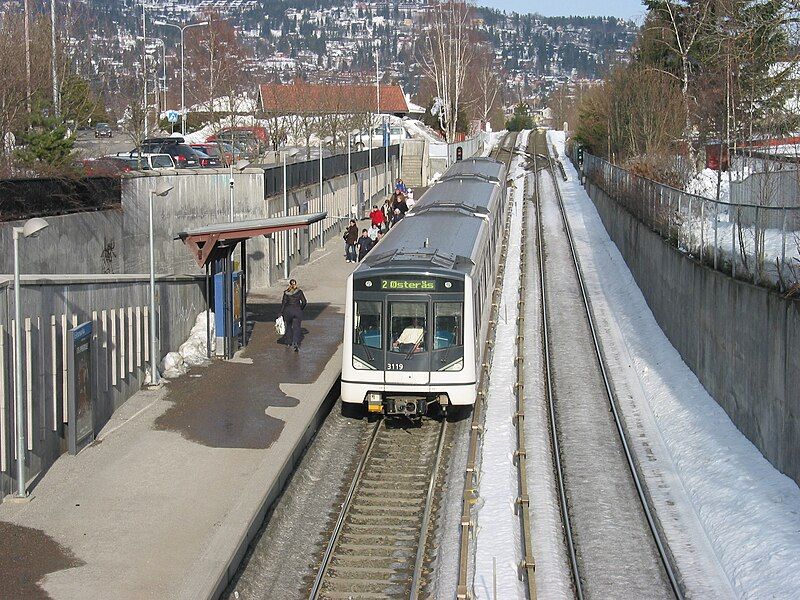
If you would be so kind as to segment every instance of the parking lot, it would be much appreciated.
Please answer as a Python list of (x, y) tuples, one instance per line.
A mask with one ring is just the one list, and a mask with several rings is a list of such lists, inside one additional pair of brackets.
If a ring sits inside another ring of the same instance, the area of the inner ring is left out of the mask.
[(75, 149), (81, 158), (94, 158), (132, 149), (134, 145), (127, 133), (118, 130), (114, 130), (112, 138), (94, 138), (94, 130), (79, 130), (77, 134)]

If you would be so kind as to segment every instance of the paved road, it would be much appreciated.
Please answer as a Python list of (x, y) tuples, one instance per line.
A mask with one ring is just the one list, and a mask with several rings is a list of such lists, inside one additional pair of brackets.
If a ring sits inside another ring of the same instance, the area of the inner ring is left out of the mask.
[(93, 158), (129, 150), (135, 146), (127, 133), (117, 130), (113, 131), (113, 138), (94, 138), (94, 133), (91, 129), (87, 131), (78, 131), (75, 146), (76, 151), (83, 158)]

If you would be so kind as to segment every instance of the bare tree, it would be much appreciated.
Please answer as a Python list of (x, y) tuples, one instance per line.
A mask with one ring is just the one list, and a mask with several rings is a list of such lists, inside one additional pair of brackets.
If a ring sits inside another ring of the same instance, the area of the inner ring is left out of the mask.
[(0, 60), (4, 65), (4, 75), (0, 82), (0, 150), (4, 172), (8, 173), (13, 168), (12, 161), (12, 154), (14, 146), (14, 131), (18, 131), (27, 116), (26, 106), (27, 92), (25, 67), (23, 62), (18, 60), (19, 48), (19, 32), (22, 26), (21, 18), (6, 14), (0, 21)]
[(266, 85), (261, 88), (262, 100), (262, 110), (261, 117), (265, 123), (267, 131), (273, 151), (277, 152), (280, 146), (292, 131), (293, 127), (293, 121), (281, 106), (275, 86), (271, 85)]
[(210, 12), (205, 15), (209, 22), (209, 26), (189, 29), (186, 34), (187, 82), (186, 88), (191, 100), (205, 109), (213, 123), (219, 128), (223, 118), (229, 117), (230, 125), (234, 125), (236, 114), (242, 111), (242, 93), (246, 84), (242, 67), (247, 58), (247, 53), (240, 41), (234, 27), (226, 21), (220, 19), (218, 13)]
[(497, 75), (499, 69), (493, 53), (490, 47), (483, 49), (477, 62), (476, 68), (474, 70), (477, 95), (477, 114), (482, 123), (490, 122), (491, 114), (497, 105), (501, 87), (501, 83)]
[(683, 109), (685, 122), (684, 131), (684, 140), (690, 155), (691, 162), (694, 163), (694, 152), (691, 140), (693, 125), (692, 118), (690, 88), (692, 76), (692, 56), (698, 43), (702, 41), (703, 33), (707, 26), (715, 0), (649, 0), (646, 4), (659, 18), (654, 21), (649, 21), (649, 25), (661, 29), (661, 35), (657, 37), (671, 55), (676, 56), (681, 64), (677, 74), (667, 69), (652, 67), (665, 75), (676, 78), (680, 83), (683, 100)]
[(441, 2), (437, 1), (432, 4), (421, 43), (418, 47), (418, 61), (425, 75), (435, 83), (438, 105), (440, 124), (448, 143), (454, 142), (456, 138), (458, 115), (462, 105), (466, 79), (472, 64), (475, 52), (475, 29), (473, 23), (473, 12), (471, 6), (465, 2), (453, 1)]

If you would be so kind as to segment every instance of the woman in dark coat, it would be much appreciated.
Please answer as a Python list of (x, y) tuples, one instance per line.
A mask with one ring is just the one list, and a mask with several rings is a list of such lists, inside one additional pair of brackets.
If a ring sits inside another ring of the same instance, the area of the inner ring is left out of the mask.
[(302, 290), (298, 287), (295, 279), (291, 279), (288, 287), (284, 292), (281, 304), (281, 314), (284, 319), (286, 327), (285, 339), (289, 341), (295, 352), (299, 350), (303, 312), (307, 304), (307, 301)]

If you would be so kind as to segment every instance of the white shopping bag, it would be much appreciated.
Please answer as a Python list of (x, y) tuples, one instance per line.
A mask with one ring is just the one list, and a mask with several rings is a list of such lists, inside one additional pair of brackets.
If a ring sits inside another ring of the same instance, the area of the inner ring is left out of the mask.
[(275, 320), (275, 328), (276, 332), (280, 335), (285, 335), (286, 329), (285, 321), (281, 315)]

